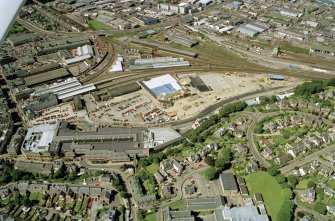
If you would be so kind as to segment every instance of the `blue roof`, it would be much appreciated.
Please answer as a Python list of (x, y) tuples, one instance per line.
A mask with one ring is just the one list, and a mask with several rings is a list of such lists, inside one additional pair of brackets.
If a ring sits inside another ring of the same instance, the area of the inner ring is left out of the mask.
[(268, 78), (278, 80), (283, 80), (286, 78), (282, 75), (272, 74), (268, 74)]

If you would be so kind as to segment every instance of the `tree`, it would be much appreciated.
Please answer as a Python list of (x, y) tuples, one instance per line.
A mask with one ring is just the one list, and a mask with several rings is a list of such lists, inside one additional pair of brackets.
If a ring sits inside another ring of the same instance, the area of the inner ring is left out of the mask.
[(216, 166), (215, 165), (215, 159), (211, 156), (207, 156), (205, 159), (206, 164), (212, 167)]
[(293, 175), (289, 175), (287, 178), (287, 179), (290, 184), (290, 185), (295, 186), (296, 186), (298, 182), (297, 178)]
[(212, 180), (216, 178), (218, 175), (219, 171), (214, 167), (210, 167), (204, 172), (204, 176), (209, 180)]
[(309, 182), (308, 180), (307, 187), (310, 188), (315, 188), (316, 187), (316, 183), (314, 181), (310, 180)]
[(291, 138), (290, 137), (291, 135), (289, 131), (283, 130), (281, 133), (285, 139)]
[(279, 184), (282, 184), (286, 182), (286, 177), (283, 175), (280, 174), (276, 176), (276, 179)]
[(22, 200), (24, 206), (26, 207), (30, 207), (32, 204), (32, 203), (28, 196), (27, 195), (23, 198), (23, 202)]
[(286, 188), (282, 189), (282, 194), (285, 200), (289, 200), (293, 199), (293, 191), (289, 188)]
[(141, 209), (139, 209), (138, 212), (137, 216), (138, 220), (142, 221), (143, 220), (145, 219), (145, 211)]
[(294, 204), (290, 201), (283, 203), (279, 211), (278, 212), (277, 216), (277, 220), (284, 221), (289, 221), (293, 220), (294, 216), (293, 215)]
[(279, 174), (278, 166), (276, 165), (271, 165), (271, 166), (267, 168), (267, 172), (272, 176), (275, 176)]
[(315, 211), (323, 215), (325, 215), (327, 212), (326, 206), (322, 203), (320, 202), (316, 202), (314, 208)]

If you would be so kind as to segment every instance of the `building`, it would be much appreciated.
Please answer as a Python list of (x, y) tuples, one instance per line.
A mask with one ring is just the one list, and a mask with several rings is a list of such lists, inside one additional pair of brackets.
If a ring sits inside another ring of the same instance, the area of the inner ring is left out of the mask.
[(53, 170), (53, 166), (50, 162), (49, 164), (39, 163), (25, 162), (17, 161), (14, 165), (14, 167), (15, 169), (23, 171), (37, 174), (41, 174), (48, 175), (52, 173)]
[(300, 198), (302, 202), (311, 203), (313, 203), (315, 201), (316, 193), (314, 189), (312, 188), (308, 188), (310, 189), (307, 189), (303, 191), (301, 191)]
[(240, 33), (249, 37), (253, 37), (267, 30), (268, 28), (262, 25), (258, 24), (246, 24), (241, 26), (236, 30), (239, 34)]
[(256, 206), (241, 206), (243, 207), (224, 208), (216, 209), (215, 212), (215, 221), (242, 221), (246, 220), (269, 221), (268, 215), (264, 214), (260, 214)]
[(136, 59), (130, 62), (129, 70), (142, 70), (151, 69), (166, 68), (179, 67), (186, 66), (190, 66), (190, 64), (189, 62), (184, 60), (184, 58), (163, 57), (159, 57), (159, 58)]
[(59, 82), (44, 86), (36, 89), (32, 95), (32, 97), (37, 98), (42, 97), (46, 94), (52, 94), (56, 96), (57, 96), (58, 100), (67, 100), (74, 97), (74, 96), (79, 95), (90, 92), (96, 89), (96, 87), (92, 84), (82, 85), (82, 83), (78, 81), (78, 79), (74, 77), (73, 78), (69, 78), (61, 82)]
[(163, 75), (146, 81), (142, 81), (141, 84), (155, 99), (160, 100), (165, 100), (176, 99), (185, 95), (186, 94), (186, 90), (181, 86), (179, 84), (176, 79), (175, 79), (170, 75)]
[(188, 209), (194, 211), (200, 211), (213, 210), (220, 207), (224, 206), (226, 203), (226, 202), (225, 198), (221, 195), (217, 195), (217, 196), (210, 197), (206, 197), (190, 198), (186, 199), (186, 204)]
[(171, 210), (169, 206), (164, 209), (163, 208), (161, 213), (162, 221), (195, 221), (195, 217), (192, 215), (190, 210), (182, 211), (175, 211)]
[(21, 126), (15, 133), (12, 137), (7, 149), (8, 154), (12, 157), (16, 157), (20, 152), (20, 150), (23, 140), (25, 136), (25, 131)]
[(28, 159), (32, 159), (41, 160), (45, 159), (47, 160), (51, 160), (51, 158), (55, 156), (55, 154), (51, 149), (50, 151), (51, 144), (55, 136), (59, 125), (58, 123), (54, 124), (45, 124), (39, 125), (29, 128), (26, 135), (21, 147), (21, 150), (24, 156)]
[(335, 56), (335, 48), (334, 46), (320, 45), (314, 44), (310, 46), (310, 52), (311, 54), (315, 54), (323, 56)]
[(237, 194), (239, 190), (237, 184), (235, 177), (232, 173), (221, 173), (219, 177), (219, 181), (224, 194)]
[(170, 40), (174, 42), (188, 47), (192, 47), (198, 44), (198, 41), (190, 39), (186, 37), (174, 34), (168, 34), (166, 37)]

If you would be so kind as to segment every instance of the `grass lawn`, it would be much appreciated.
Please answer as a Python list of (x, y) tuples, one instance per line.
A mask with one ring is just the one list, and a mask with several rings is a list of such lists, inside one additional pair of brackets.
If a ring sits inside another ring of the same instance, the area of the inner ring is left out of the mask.
[(74, 210), (77, 214), (79, 212), (81, 208), (82, 200), (78, 200), (77, 199), (76, 204), (74, 208)]
[(265, 204), (267, 210), (273, 221), (281, 221), (277, 219), (277, 215), (280, 208), (285, 201), (283, 196), (281, 193), (282, 190), (280, 186), (277, 182), (275, 178), (271, 176), (266, 172), (256, 172), (258, 173), (251, 174), (245, 177), (250, 194), (259, 193), (261, 193), (263, 197)]
[(177, 210), (175, 209), (182, 210), (186, 210), (186, 202), (183, 198), (182, 200), (179, 200), (170, 204), (169, 203), (169, 207), (173, 210)]
[(274, 142), (279, 145), (284, 145), (288, 142), (283, 136), (277, 135), (279, 136), (273, 136), (271, 137)]
[(114, 29), (110, 26), (99, 21), (95, 20), (89, 20), (88, 23), (91, 28), (96, 31), (102, 30), (103, 29), (108, 30), (112, 30)]
[(148, 192), (150, 194), (156, 193), (155, 192), (155, 187), (149, 180), (145, 180), (143, 183), (143, 184), (145, 188)]
[(84, 213), (85, 213), (88, 205), (89, 199), (89, 197), (85, 197), (85, 200), (84, 198), (83, 202), (81, 206), (81, 209), (80, 210)]
[(152, 213), (150, 214), (145, 217), (145, 221), (155, 221), (156, 219), (156, 213)]
[(306, 179), (299, 181), (299, 182), (296, 186), (297, 189), (299, 189), (303, 190), (309, 188), (307, 186), (308, 182), (312, 179)]
[(295, 46), (287, 42), (284, 42), (280, 43), (280, 48), (285, 51), (288, 51), (296, 53), (308, 54), (309, 52), (309, 50), (307, 49)]
[(150, 166), (146, 167), (146, 169), (150, 174), (154, 174), (159, 168), (159, 164), (154, 163), (153, 162)]

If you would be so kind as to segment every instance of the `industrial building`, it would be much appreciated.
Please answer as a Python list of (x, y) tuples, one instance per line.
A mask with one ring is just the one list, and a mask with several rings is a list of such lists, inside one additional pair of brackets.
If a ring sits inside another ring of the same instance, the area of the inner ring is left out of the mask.
[(167, 68), (177, 67), (186, 66), (190, 66), (190, 64), (189, 62), (184, 60), (184, 58), (161, 57), (160, 57), (158, 58), (138, 59), (131, 61), (130, 60), (130, 65), (129, 69), (132, 70), (143, 70), (148, 69)]
[(29, 76), (24, 78), (24, 83), (25, 81), (26, 86), (30, 87), (31, 86), (35, 86), (39, 84), (46, 83), (53, 81), (57, 79), (66, 77), (70, 76), (70, 72), (66, 69), (65, 68), (62, 68), (58, 69), (35, 75)]
[(31, 43), (29, 42), (37, 41), (41, 39), (40, 37), (33, 33), (23, 33), (15, 35), (10, 35), (7, 39), (9, 43), (13, 46), (18, 46), (24, 44)]
[(241, 26), (236, 30), (237, 32), (250, 37), (253, 37), (267, 30), (269, 28), (259, 24), (246, 24)]
[(185, 90), (179, 85), (179, 84), (176, 79), (175, 79), (170, 75), (164, 75), (154, 78), (153, 78), (147, 81), (143, 81), (140, 83), (144, 86), (143, 87), (147, 89), (151, 95), (157, 99), (164, 99), (165, 96), (171, 94), (175, 94), (179, 91)]
[(335, 48), (334, 46), (320, 45), (314, 44), (310, 46), (310, 53), (320, 55), (331, 56), (335, 56)]
[(91, 45), (91, 41), (88, 39), (82, 36), (78, 36), (72, 37), (74, 36), (71, 37), (63, 38), (59, 40), (55, 40), (43, 43), (42, 42), (41, 48), (41, 52), (39, 53), (46, 53), (46, 54), (58, 52), (59, 51), (65, 49), (69, 50), (70, 49), (75, 49), (78, 47), (86, 45)]
[(198, 41), (190, 39), (186, 37), (174, 34), (168, 34), (166, 37), (170, 40), (174, 42), (188, 47), (192, 47), (198, 44)]
[(59, 100), (67, 100), (75, 96), (95, 90), (97, 88), (92, 84), (88, 84), (83, 86), (78, 80), (78, 79), (73, 77), (65, 80), (61, 82), (52, 84), (41, 88), (36, 89), (35, 91), (32, 95), (32, 97), (39, 97), (43, 95), (43, 94), (47, 94), (51, 93), (56, 95)]
[(145, 132), (144, 139), (144, 148), (149, 148), (149, 149), (153, 148), (155, 151), (158, 150), (162, 149), (167, 146), (182, 140), (183, 138), (180, 134), (171, 128), (170, 128), (164, 127), (166, 128), (147, 128), (149, 129)]

